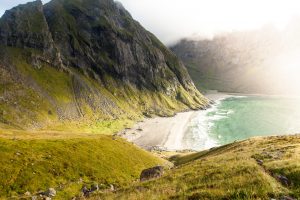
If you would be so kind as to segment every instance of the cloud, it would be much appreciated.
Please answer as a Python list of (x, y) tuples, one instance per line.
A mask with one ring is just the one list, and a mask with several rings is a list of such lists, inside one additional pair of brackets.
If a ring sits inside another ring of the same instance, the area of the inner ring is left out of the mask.
[(134, 18), (141, 22), (144, 26), (155, 34), (167, 44), (186, 36), (198, 35), (204, 37), (211, 37), (220, 32), (228, 32), (238, 30), (243, 30), (256, 29), (266, 24), (271, 23), (280, 28), (284, 27), (292, 16), (300, 14), (300, 2), (297, 0), (137, 0), (120, 0), (124, 5), (132, 14)]
[[(217, 33), (238, 30), (252, 29), (259, 28), (267, 23), (272, 23), (279, 28), (283, 27), (293, 15), (300, 15), (300, 2), (297, 0), (119, 0), (138, 22), (140, 22), (144, 27), (155, 34), (161, 40), (167, 45), (183, 37), (197, 35), (204, 37), (211, 37)], [(28, 0), (1, 0), (0, 11), (0, 16), (7, 10), (21, 3), (26, 3)], [(44, 4), (50, 0), (43, 0)]]

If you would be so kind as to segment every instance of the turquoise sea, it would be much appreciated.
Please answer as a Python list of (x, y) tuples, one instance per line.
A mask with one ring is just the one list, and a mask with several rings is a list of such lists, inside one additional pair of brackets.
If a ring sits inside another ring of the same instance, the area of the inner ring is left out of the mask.
[(230, 143), (237, 140), (241, 140), (256, 136), (262, 136), (279, 135), (300, 133), (300, 98), (285, 97), (243, 96), (234, 96), (218, 101), (212, 108), (198, 113), (190, 120), (182, 143), (184, 148), (187, 149), (200, 150)]

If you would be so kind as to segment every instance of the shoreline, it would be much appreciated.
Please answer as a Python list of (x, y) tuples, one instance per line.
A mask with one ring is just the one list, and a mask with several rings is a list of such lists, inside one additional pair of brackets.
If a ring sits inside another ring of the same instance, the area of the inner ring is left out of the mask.
[[(208, 112), (205, 110), (199, 110), (195, 111), (181, 112), (172, 117), (163, 117), (147, 118), (142, 121), (137, 123), (130, 129), (126, 129), (119, 133), (120, 136), (142, 148), (147, 150), (176, 151), (186, 150), (183, 146), (182, 142), (189, 123), (194, 117), (200, 113)], [(209, 99), (215, 102), (223, 100), (230, 97), (235, 96), (227, 93), (220, 93), (216, 92), (204, 95)]]

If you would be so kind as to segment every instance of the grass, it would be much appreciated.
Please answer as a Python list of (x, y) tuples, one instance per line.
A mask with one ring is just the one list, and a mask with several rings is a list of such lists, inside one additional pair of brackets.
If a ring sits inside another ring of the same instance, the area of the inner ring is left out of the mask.
[[(181, 156), (172, 156), (170, 160), (176, 164), (175, 168), (166, 172), (162, 178), (144, 183), (136, 183), (129, 187), (121, 189), (118, 192), (95, 195), (92, 199), (192, 199), (261, 199), (280, 198), (285, 195), (299, 199), (300, 195), (299, 190), (300, 164), (299, 150), (300, 152), (300, 136), (277, 136), (279, 137), (256, 138), (234, 143), (210, 150)], [(274, 178), (275, 174), (286, 176), (291, 183), (289, 187), (282, 184)], [(256, 160), (259, 158), (263, 160), (263, 166), (259, 165)]]
[(1, 66), (0, 97), (4, 96), (7, 102), (0, 102), (0, 107), (6, 114), (0, 113), (0, 122), (1, 126), (11, 126), (12, 129), (21, 129), (35, 131), (56, 131), (68, 132), (76, 130), (77, 133), (86, 133), (113, 134), (141, 119), (143, 115), (150, 116), (158, 115), (161, 116), (171, 116), (180, 111), (186, 110), (191, 108), (195, 109), (206, 103), (205, 98), (197, 96), (193, 97), (181, 87), (177, 89), (178, 96), (170, 96), (162, 92), (139, 89), (129, 84), (125, 84), (108, 75), (103, 77), (103, 85), (99, 84), (96, 80), (89, 78), (74, 69), (67, 73), (45, 63), (41, 62), (40, 68), (33, 67), (30, 63), (31, 58), (41, 56), (39, 51), (28, 49), (27, 50), (8, 47), (3, 47), (6, 53), (0, 56), (10, 60), (17, 73), (13, 74)]
[(80, 190), (83, 184), (99, 183), (108, 188), (110, 184), (114, 185), (116, 188), (127, 185), (139, 177), (141, 170), (160, 164), (166, 163), (166, 162), (146, 152), (119, 138), (115, 139), (111, 136), (97, 136), (89, 138), (57, 139), (21, 139), (17, 139), (13, 140), (0, 138), (0, 163), (1, 167), (0, 176), (0, 197), (10, 197), (15, 196), (20, 198), (27, 190), (33, 194), (39, 191), (43, 191), (53, 186), (58, 192), (56, 199), (68, 199), (80, 193)]

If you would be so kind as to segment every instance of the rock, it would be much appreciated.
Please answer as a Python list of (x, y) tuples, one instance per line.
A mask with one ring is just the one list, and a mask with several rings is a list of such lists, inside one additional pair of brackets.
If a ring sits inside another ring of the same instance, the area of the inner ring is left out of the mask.
[(42, 193), (46, 196), (49, 197), (55, 197), (56, 195), (56, 190), (54, 188), (49, 188), (46, 192)]
[(167, 151), (167, 148), (166, 147), (158, 146), (152, 146), (147, 149), (150, 151), (159, 151), (157, 152)]
[(26, 196), (31, 196), (31, 193), (28, 191), (23, 194)]
[(81, 190), (83, 194), (84, 197), (89, 197), (90, 193), (90, 191), (87, 187), (87, 186), (84, 185), (82, 189)]
[(282, 175), (277, 175), (276, 178), (280, 183), (281, 181), (281, 184), (285, 186), (289, 186), (290, 185), (289, 182), (288, 178)]
[(114, 187), (111, 183), (110, 188), (110, 190), (113, 191), (116, 189)]
[[(80, 67), (87, 74), (93, 74), (102, 76), (102, 73), (113, 75), (113, 79), (121, 80), (138, 88), (154, 88), (165, 94), (169, 92), (172, 97), (177, 97), (180, 86), (185, 90), (194, 95), (192, 99), (199, 99), (200, 97), (184, 65), (169, 49), (164, 47), (155, 37), (134, 21), (129, 13), (125, 10), (119, 10), (114, 0), (106, 0), (104, 1), (94, 1), (95, 3), (91, 4), (80, 1), (71, 4), (73, 9), (71, 10), (65, 9), (65, 1), (53, 1), (45, 5), (43, 11), (55, 44), (61, 55), (63, 63), (68, 63), (68, 67)], [(62, 13), (70, 15), (71, 20), (77, 21), (75, 24), (69, 24), (70, 27), (65, 26), (66, 22), (62, 16)], [(81, 10), (83, 15), (73, 15), (72, 11)], [(95, 21), (100, 21), (106, 22), (94, 28)], [(164, 79), (168, 76), (168, 82), (162, 84), (159, 79)], [(78, 35), (71, 34), (73, 29), (82, 34)], [(185, 96), (180, 95), (180, 100), (185, 101), (187, 100)], [(76, 44), (68, 39), (72, 35), (72, 40), (77, 41)], [(114, 96), (118, 96), (118, 92), (113, 91)], [(115, 31), (111, 31), (111, 27), (115, 27)], [(96, 66), (91, 69), (91, 65)], [(106, 15), (105, 13), (111, 13)], [(104, 55), (99, 57), (98, 55)]]
[(83, 181), (82, 177), (81, 179), (80, 177), (77, 183), (82, 183)]
[(289, 196), (284, 196), (279, 199), (281, 200), (296, 200), (296, 199)]
[(39, 198), (37, 196), (33, 196), (32, 195), (31, 200), (37, 200)]
[(152, 179), (158, 178), (162, 176), (164, 171), (162, 166), (157, 166), (155, 167), (143, 170), (140, 176), (140, 181), (146, 181)]
[(260, 165), (262, 166), (264, 162), (262, 161), (264, 160), (261, 160), (257, 159), (256, 162)]
[(92, 192), (100, 190), (99, 189), (99, 185), (97, 184), (92, 184), (91, 186), (91, 190), (90, 191)]

